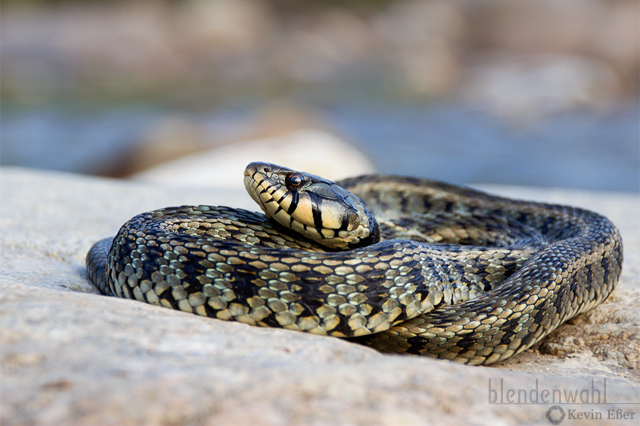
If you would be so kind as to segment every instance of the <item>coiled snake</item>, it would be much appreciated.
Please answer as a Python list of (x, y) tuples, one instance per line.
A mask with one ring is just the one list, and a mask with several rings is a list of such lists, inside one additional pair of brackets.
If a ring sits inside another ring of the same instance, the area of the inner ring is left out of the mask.
[(133, 299), (214, 318), (349, 338), (387, 352), (421, 354), (473, 364), (490, 364), (507, 359), (533, 345), (564, 322), (604, 301), (617, 283), (622, 265), (622, 241), (617, 229), (603, 216), (578, 208), (513, 200), (425, 179), (372, 175), (334, 182), (269, 164), (251, 163), (244, 172), (244, 182), (250, 194), (268, 216), (229, 207), (189, 206), (161, 209), (136, 216), (123, 225), (115, 238), (99, 241), (89, 251), (86, 262), (90, 277), (104, 294)]

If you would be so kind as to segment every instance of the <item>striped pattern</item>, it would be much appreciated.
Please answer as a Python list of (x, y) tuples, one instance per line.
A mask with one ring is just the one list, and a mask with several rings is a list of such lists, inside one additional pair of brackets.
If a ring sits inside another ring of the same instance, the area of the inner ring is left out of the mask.
[(512, 200), (434, 181), (394, 176), (365, 176), (334, 183), (302, 173), (303, 181), (291, 177), (294, 171), (267, 164), (251, 164), (245, 172), (245, 184), (251, 196), (275, 222), (260, 214), (226, 207), (198, 206), (171, 207), (141, 214), (125, 223), (114, 238), (96, 243), (87, 255), (88, 274), (103, 293), (219, 319), (352, 339), (386, 352), (421, 354), (471, 364), (490, 364), (504, 360), (529, 348), (564, 322), (604, 301), (615, 288), (622, 266), (622, 241), (615, 226), (598, 214), (577, 208)]
[[(350, 249), (375, 243), (380, 239), (377, 223), (362, 201), (330, 181), (311, 175), (303, 175), (278, 166), (252, 163), (245, 170), (245, 187), (267, 216), (284, 226), (330, 249)], [(303, 181), (294, 187), (287, 185), (289, 178), (293, 173)]]

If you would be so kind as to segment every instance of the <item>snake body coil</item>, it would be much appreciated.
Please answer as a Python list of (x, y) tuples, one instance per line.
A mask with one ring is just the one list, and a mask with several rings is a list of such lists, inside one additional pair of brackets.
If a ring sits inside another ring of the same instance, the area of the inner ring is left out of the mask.
[(622, 263), (622, 240), (616, 228), (603, 216), (578, 208), (513, 200), (424, 179), (372, 175), (344, 180), (337, 183), (269, 164), (251, 163), (245, 171), (245, 185), (268, 217), (244, 210), (224, 207), (188, 206), (162, 209), (136, 216), (123, 225), (115, 238), (98, 241), (87, 254), (87, 269), (92, 280), (104, 294), (133, 299), (214, 318), (349, 338), (385, 351), (421, 354), (473, 364), (489, 364), (502, 361), (528, 348), (569, 319), (596, 306), (608, 297), (618, 280)]

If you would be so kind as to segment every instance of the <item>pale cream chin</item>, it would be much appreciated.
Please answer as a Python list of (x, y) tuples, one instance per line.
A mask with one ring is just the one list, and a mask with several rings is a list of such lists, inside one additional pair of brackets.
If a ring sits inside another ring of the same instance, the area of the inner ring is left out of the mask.
[[(309, 196), (305, 194), (300, 194), (297, 207), (291, 216), (287, 212), (292, 200), (292, 195), (282, 198), (286, 191), (282, 186), (270, 195), (265, 184), (273, 184), (270, 178), (265, 176), (261, 173), (257, 173), (254, 177), (244, 176), (244, 185), (251, 198), (258, 204), (267, 217), (274, 220), (284, 227), (291, 229), (325, 247), (332, 249), (348, 249), (350, 245), (356, 244), (363, 239), (368, 238), (370, 234), (369, 224), (362, 204), (351, 197), (351, 201), (355, 201), (358, 212), (345, 211), (337, 202), (329, 200), (323, 202), (321, 215), (323, 229), (319, 232), (315, 227), (312, 204)], [(349, 224), (346, 230), (338, 231), (342, 223), (344, 213), (349, 215)], [(280, 210), (277, 203), (269, 201), (273, 199), (280, 200)], [(257, 182), (263, 182), (260, 186)]]

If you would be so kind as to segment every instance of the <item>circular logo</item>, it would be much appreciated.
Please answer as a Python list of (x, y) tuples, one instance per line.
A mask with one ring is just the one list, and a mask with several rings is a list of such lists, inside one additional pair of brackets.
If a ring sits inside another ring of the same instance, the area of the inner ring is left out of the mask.
[(565, 417), (565, 412), (563, 408), (557, 405), (554, 405), (547, 410), (546, 415), (546, 416), (548, 420), (551, 424), (557, 425), (563, 421)]

